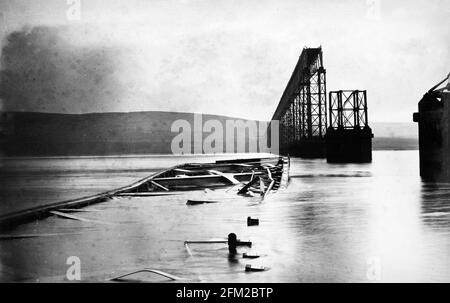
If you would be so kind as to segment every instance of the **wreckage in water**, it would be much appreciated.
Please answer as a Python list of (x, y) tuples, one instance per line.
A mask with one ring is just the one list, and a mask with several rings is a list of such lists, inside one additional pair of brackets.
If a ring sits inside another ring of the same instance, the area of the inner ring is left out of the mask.
[[(108, 201), (111, 197), (136, 196), (152, 196), (179, 195), (190, 191), (203, 190), (207, 193), (223, 190), (232, 195), (256, 196), (263, 200), (268, 194), (287, 187), (289, 174), (289, 159), (285, 157), (269, 157), (263, 158), (221, 160), (211, 163), (194, 163), (182, 164), (154, 174), (130, 185), (96, 195), (67, 201), (50, 204), (0, 216), (0, 227), (5, 228), (13, 227), (18, 224), (55, 215), (74, 219), (78, 216), (68, 214), (85, 206)], [(187, 205), (194, 205), (212, 202), (207, 199), (188, 201)]]
[(213, 163), (193, 163), (180, 165), (159, 173), (141, 181), (128, 189), (120, 191), (117, 195), (149, 194), (150, 195), (164, 192), (168, 193), (172, 192), (205, 189), (210, 189), (233, 186), (246, 185), (237, 192), (241, 194), (252, 192), (257, 192), (264, 196), (271, 191), (275, 191), (282, 186), (286, 186), (286, 180), (289, 163), (287, 158), (280, 157), (278, 158), (266, 158), (250, 159), (228, 160), (220, 160)]

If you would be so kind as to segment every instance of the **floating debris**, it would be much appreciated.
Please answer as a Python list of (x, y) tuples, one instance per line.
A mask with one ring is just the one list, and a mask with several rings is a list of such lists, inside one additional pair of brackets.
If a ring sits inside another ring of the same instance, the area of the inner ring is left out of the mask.
[(58, 210), (58, 211), (65, 212), (99, 212), (102, 210), (94, 209), (85, 209), (79, 208), (81, 209), (74, 208), (76, 209), (72, 208), (73, 209), (65, 208), (61, 208), (59, 209)]
[(234, 233), (230, 233), (227, 239), (219, 238), (207, 240), (187, 240), (183, 243), (186, 245), (187, 244), (228, 244), (230, 240), (238, 246), (246, 246), (251, 247), (253, 242), (249, 241), (243, 241), (239, 239), (238, 240), (236, 236)]
[(235, 233), (230, 233), (228, 236), (228, 246), (229, 252), (232, 256), (233, 255), (237, 254), (237, 237)]
[(253, 266), (250, 264), (246, 264), (245, 269), (246, 272), (259, 272), (267, 270), (269, 268), (262, 266)]
[(259, 225), (259, 220), (260, 219), (256, 218), (247, 217), (247, 226), (254, 226)]
[(218, 203), (218, 201), (214, 201), (198, 200), (187, 200), (186, 205), (196, 205), (212, 203)]
[(243, 253), (243, 258), (253, 259), (258, 258), (261, 256), (256, 254)]
[(143, 280), (129, 278), (139, 273), (153, 273), (167, 278), (173, 281), (186, 280), (184, 279), (179, 277), (159, 270), (146, 268), (139, 270), (135, 271), (121, 275), (120, 276), (109, 279), (109, 281), (126, 282), (139, 282)]
[(41, 234), (12, 234), (0, 235), (0, 240), (10, 240), (19, 239), (30, 238), (49, 237), (63, 236), (72, 235), (76, 235), (81, 233), (43, 233)]
[(228, 240), (188, 240), (183, 243), (185, 244), (227, 244), (228, 242)]
[(81, 221), (85, 222), (89, 222), (101, 224), (111, 224), (113, 223), (96, 220), (87, 219), (82, 217), (77, 216), (57, 211), (51, 211), (48, 213), (50, 213), (57, 216), (69, 219)]

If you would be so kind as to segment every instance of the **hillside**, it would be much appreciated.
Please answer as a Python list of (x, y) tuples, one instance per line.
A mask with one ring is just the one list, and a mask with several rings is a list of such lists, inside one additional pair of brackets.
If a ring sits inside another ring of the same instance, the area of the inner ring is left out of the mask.
[[(0, 122), (1, 128), (1, 136), (0, 149), (5, 156), (61, 156), (94, 155), (152, 154), (171, 154), (171, 141), (179, 132), (171, 132), (171, 125), (175, 120), (182, 119), (193, 125), (194, 121), (194, 113), (185, 113), (153, 111), (149, 112), (109, 113), (96, 113), (79, 115), (23, 112), (8, 112), (2, 113)], [(372, 126), (375, 136), (373, 143), (374, 149), (417, 149), (416, 129), (414, 123), (373, 123)], [(225, 120), (235, 118), (213, 115), (203, 115), (203, 120), (217, 119), (225, 126)], [(208, 134), (203, 134), (204, 139)]]
[(413, 150), (418, 149), (418, 131), (417, 124), (413, 122), (407, 123), (385, 123), (375, 122), (370, 124), (374, 134), (373, 145), (373, 150)]
[[(194, 114), (169, 112), (152, 111), (151, 112), (107, 113), (98, 113), (74, 115), (70, 114), (60, 114), (21, 112), (13, 112), (3, 113), (1, 121), (2, 132), (1, 149), (4, 155), (11, 156), (61, 156), (94, 155), (152, 154), (172, 154), (171, 147), (172, 140), (180, 131), (171, 132), (172, 123), (179, 119), (186, 120), (194, 128)], [(212, 115), (201, 115), (204, 121), (214, 119), (225, 125), (225, 120), (234, 118)], [(190, 138), (194, 139), (194, 129), (192, 129)], [(209, 134), (205, 132), (203, 139)]]

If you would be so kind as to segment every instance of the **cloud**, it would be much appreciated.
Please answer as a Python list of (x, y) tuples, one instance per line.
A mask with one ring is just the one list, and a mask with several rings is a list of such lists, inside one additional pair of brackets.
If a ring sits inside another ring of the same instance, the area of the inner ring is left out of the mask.
[(11, 111), (35, 111), (73, 113), (79, 113), (95, 111), (114, 111), (122, 89), (116, 74), (122, 55), (120, 49), (98, 45), (75, 43), (72, 38), (77, 35), (88, 35), (88, 32), (66, 26), (35, 26), (12, 32), (5, 39), (1, 54), (0, 87), (0, 97), (4, 102), (4, 109)]
[[(380, 1), (380, 18), (376, 20), (367, 18), (368, 2), (358, 0), (313, 2), (309, 1), (205, 1), (201, 0), (179, 1), (92, 1), (82, 3), (82, 20), (78, 23), (65, 21), (66, 2), (54, 1), (46, 5), (27, 0), (20, 6), (12, 4), (4, 15), (10, 28), (19, 28), (27, 22), (36, 28), (51, 28), (64, 62), (76, 56), (83, 62), (94, 60), (103, 67), (96, 69), (92, 68), (92, 62), (80, 69), (84, 74), (72, 70), (71, 64), (64, 66), (58, 60), (57, 70), (68, 78), (55, 76), (47, 81), (46, 90), (35, 87), (31, 92), (11, 91), (7, 103), (15, 108), (34, 109), (56, 112), (134, 111), (157, 110), (200, 112), (263, 120), (271, 118), (303, 47), (323, 46), (328, 90), (349, 89), (367, 89), (370, 121), (411, 121), (411, 115), (424, 92), (448, 73), (450, 58), (448, 45), (449, 27), (445, 0), (429, 1)], [(52, 96), (52, 80), (60, 87), (78, 87)], [(36, 101), (37, 96), (47, 96), (52, 101)], [(90, 94), (86, 87), (91, 87), (95, 92)], [(10, 55), (19, 59), (19, 53)], [(25, 6), (27, 14), (21, 15)], [(91, 52), (93, 59), (86, 52)]]

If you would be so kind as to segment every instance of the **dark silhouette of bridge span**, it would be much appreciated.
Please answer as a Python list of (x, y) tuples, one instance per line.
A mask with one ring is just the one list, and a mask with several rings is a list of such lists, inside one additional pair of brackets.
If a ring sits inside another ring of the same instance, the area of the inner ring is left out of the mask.
[[(279, 139), (280, 153), (307, 158), (327, 158), (327, 162), (370, 162), (372, 158), (372, 132), (368, 124), (367, 99), (366, 91), (355, 90), (351, 91), (343, 90), (330, 92), (329, 97), (328, 112), (327, 106), (326, 71), (323, 64), (322, 47), (316, 48), (304, 48), (272, 118), (279, 121)], [(327, 113), (330, 118), (330, 125), (327, 125)]]

